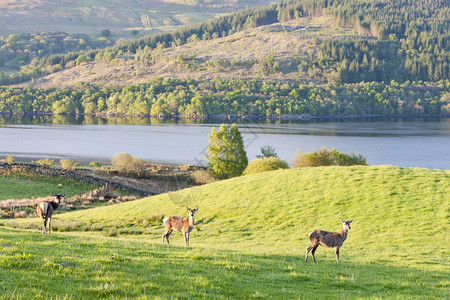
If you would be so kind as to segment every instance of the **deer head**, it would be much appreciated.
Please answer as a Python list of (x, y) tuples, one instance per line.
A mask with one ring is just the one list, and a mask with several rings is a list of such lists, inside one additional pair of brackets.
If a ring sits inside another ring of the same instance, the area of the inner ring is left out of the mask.
[(347, 229), (347, 230), (351, 229), (350, 224), (352, 221), (353, 220), (348, 221), (344, 221), (340, 219), (339, 219), (342, 224), (343, 224), (343, 228), (344, 230)]
[(193, 210), (187, 207), (186, 208), (188, 211), (191, 218), (193, 218), (195, 213), (198, 209), (199, 208), (193, 209)]
[(52, 196), (54, 196), (56, 201), (57, 201), (57, 202), (59, 205), (61, 201), (65, 196), (65, 194), (58, 194), (52, 193)]

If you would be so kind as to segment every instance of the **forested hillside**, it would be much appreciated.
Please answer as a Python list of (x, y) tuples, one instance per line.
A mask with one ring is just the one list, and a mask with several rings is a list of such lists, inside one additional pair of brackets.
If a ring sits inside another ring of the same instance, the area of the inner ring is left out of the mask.
[[(108, 48), (49, 55), (34, 59), (30, 64), (22, 66), (20, 73), (8, 75), (0, 73), (0, 82), (5, 85), (16, 84), (30, 80), (33, 85), (58, 87), (58, 82), (65, 82), (66, 90), (42, 90), (30, 88), (26, 94), (38, 93), (43, 100), (31, 105), (26, 101), (18, 106), (11, 94), (21, 97), (18, 89), (4, 88), (3, 93), (8, 100), (0, 110), (13, 113), (24, 112), (149, 114), (157, 116), (183, 116), (219, 114), (247, 114), (270, 115), (295, 114), (330, 115), (353, 114), (449, 114), (450, 9), (447, 0), (390, 1), (386, 0), (292, 0), (264, 7), (247, 9), (199, 24), (188, 26), (171, 33), (162, 33), (122, 42)], [(168, 82), (169, 89), (155, 93), (153, 87), (159, 76), (176, 78)], [(83, 80), (92, 84), (107, 85), (103, 88), (83, 85)], [(104, 91), (102, 95), (92, 96), (91, 89)], [(271, 46), (260, 51), (263, 46), (255, 47), (259, 43)], [(103, 79), (95, 82), (103, 68)], [(70, 77), (85, 79), (71, 82)], [(232, 54), (234, 48), (241, 47), (237, 53)], [(68, 94), (80, 95), (73, 99)], [(54, 73), (41, 80), (37, 78)], [(230, 89), (228, 85), (238, 83)]]

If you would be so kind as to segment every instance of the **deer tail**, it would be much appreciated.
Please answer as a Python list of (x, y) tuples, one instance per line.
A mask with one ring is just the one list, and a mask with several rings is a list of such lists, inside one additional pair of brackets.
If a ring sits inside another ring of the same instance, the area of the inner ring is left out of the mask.
[(40, 205), (41, 211), (42, 209), (42, 214), (43, 218), (46, 218), (48, 212), (48, 208), (49, 204), (48, 202), (42, 202)]
[(166, 221), (170, 218), (168, 217), (163, 219), (163, 222), (165, 225)]

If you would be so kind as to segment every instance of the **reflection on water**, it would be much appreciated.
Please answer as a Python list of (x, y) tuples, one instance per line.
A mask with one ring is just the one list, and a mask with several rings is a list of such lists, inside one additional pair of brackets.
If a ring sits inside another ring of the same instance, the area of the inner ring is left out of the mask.
[[(203, 164), (205, 149), (208, 143), (208, 134), (213, 126), (218, 127), (221, 123), (234, 121), (226, 120), (186, 119), (166, 120), (152, 118), (120, 117), (109, 118), (86, 116), (0, 116), (0, 157), (10, 155), (21, 160), (48, 158), (58, 159), (67, 158), (83, 162), (96, 160), (107, 162), (115, 153), (126, 152), (151, 162), (182, 164)], [(304, 152), (309, 152), (324, 146), (330, 149), (335, 147), (339, 151), (349, 153), (353, 151), (364, 155), (370, 164), (391, 164), (400, 166), (450, 169), (450, 159), (447, 153), (450, 148), (450, 119), (430, 118), (410, 118), (406, 119), (386, 118), (372, 118), (370, 119), (312, 120), (307, 121), (241, 120), (237, 121), (245, 142), (249, 160), (254, 159), (263, 145), (271, 145), (275, 148), (280, 157), (290, 162), (300, 148)]]

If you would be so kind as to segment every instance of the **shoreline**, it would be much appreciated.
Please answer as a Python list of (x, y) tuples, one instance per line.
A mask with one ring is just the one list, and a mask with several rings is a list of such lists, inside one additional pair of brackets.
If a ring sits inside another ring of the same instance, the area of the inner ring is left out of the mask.
[(442, 118), (450, 118), (450, 114), (381, 114), (359, 115), (340, 115), (318, 116), (307, 114), (300, 114), (290, 115), (286, 114), (280, 115), (249, 115), (227, 114), (193, 116), (183, 115), (176, 116), (168, 115), (158, 115), (142, 114), (138, 115), (134, 114), (99, 114), (101, 113), (89, 114), (82, 113), (74, 114), (67, 113), (59, 114), (50, 113), (30, 112), (13, 113), (9, 112), (0, 112), (0, 116), (38, 116), (36, 117), (44, 116), (87, 117), (114, 118), (138, 118), (142, 119), (147, 118), (152, 118), (162, 120), (175, 120), (179, 119), (186, 120), (240, 120), (244, 121), (261, 120), (297, 120), (302, 121), (317, 120), (353, 119), (392, 118), (427, 118), (431, 117)]

